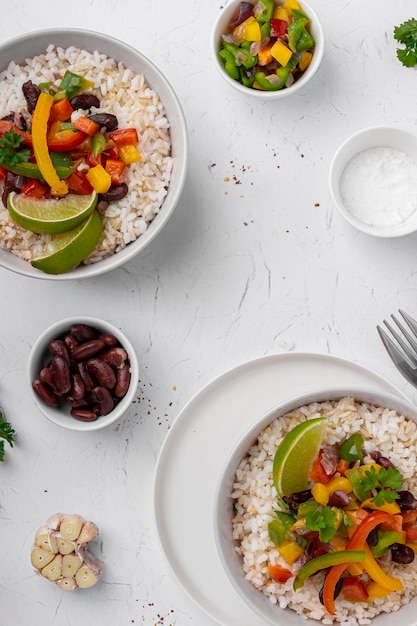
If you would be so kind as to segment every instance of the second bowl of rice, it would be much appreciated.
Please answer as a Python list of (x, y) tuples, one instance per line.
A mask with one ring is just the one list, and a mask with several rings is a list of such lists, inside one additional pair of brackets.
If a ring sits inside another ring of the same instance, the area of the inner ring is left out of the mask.
[(22, 94), (22, 84), (29, 80), (37, 84), (57, 81), (67, 69), (94, 83), (92, 90), (100, 99), (100, 108), (95, 113), (107, 112), (117, 115), (120, 127), (134, 127), (138, 131), (141, 160), (130, 166), (127, 177), (128, 193), (124, 198), (109, 205), (102, 214), (103, 230), (101, 238), (93, 252), (76, 268), (61, 274), (47, 274), (33, 267), (29, 262), (47, 249), (49, 235), (39, 235), (16, 226), (2, 202), (0, 208), (0, 265), (15, 272), (31, 277), (58, 280), (86, 278), (112, 270), (133, 258), (153, 240), (170, 218), (181, 196), (186, 176), (188, 156), (188, 141), (186, 124), (180, 102), (168, 81), (154, 64), (134, 48), (112, 37), (91, 31), (74, 29), (52, 29), (29, 33), (0, 45), (0, 78), (2, 85), (0, 100), (0, 119), (23, 108), (26, 104)]
[(214, 505), (214, 533), (219, 556), (225, 571), (234, 588), (252, 612), (270, 626), (302, 626), (306, 624), (339, 624), (354, 626), (374, 623), (378, 626), (392, 626), (398, 618), (403, 626), (415, 626), (415, 596), (417, 592), (417, 558), (407, 566), (392, 562), (383, 564), (390, 576), (399, 578), (404, 588), (371, 601), (348, 602), (341, 593), (335, 601), (335, 615), (327, 613), (319, 596), (325, 573), (321, 571), (307, 579), (302, 588), (294, 590), (293, 586), (297, 563), (292, 568), (295, 574), (285, 582), (275, 582), (267, 572), (270, 564), (289, 568), (269, 535), (269, 525), (275, 518), (280, 505), (272, 474), (275, 453), (284, 436), (297, 425), (311, 419), (326, 417), (326, 430), (322, 445), (335, 446), (357, 431), (363, 435), (366, 455), (371, 455), (376, 450), (391, 461), (403, 476), (403, 488), (411, 491), (417, 498), (417, 479), (415, 475), (417, 460), (417, 408), (406, 400), (389, 394), (373, 393), (358, 389), (330, 389), (293, 398), (262, 416), (254, 416), (254, 426), (234, 447), (224, 465), (216, 491)]

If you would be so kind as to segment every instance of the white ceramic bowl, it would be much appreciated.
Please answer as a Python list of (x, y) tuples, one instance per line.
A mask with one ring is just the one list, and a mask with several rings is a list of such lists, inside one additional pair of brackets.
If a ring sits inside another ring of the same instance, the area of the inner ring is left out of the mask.
[(350, 161), (362, 152), (376, 148), (389, 148), (404, 153), (417, 164), (417, 135), (404, 129), (388, 126), (375, 126), (357, 132), (344, 141), (336, 152), (332, 160), (329, 171), (329, 185), (331, 197), (335, 206), (346, 221), (357, 229), (367, 234), (379, 237), (397, 237), (407, 235), (417, 230), (417, 210), (409, 217), (399, 223), (383, 225), (380, 217), (376, 217), (374, 225), (367, 217), (366, 222), (353, 215), (347, 206), (341, 190), (343, 174)]
[(81, 265), (69, 272), (57, 275), (46, 274), (34, 268), (27, 262), (0, 248), (0, 265), (15, 272), (31, 277), (52, 280), (66, 280), (86, 278), (102, 274), (118, 267), (130, 260), (143, 250), (163, 228), (171, 216), (181, 196), (186, 176), (188, 160), (188, 141), (186, 124), (181, 105), (170, 84), (155, 64), (134, 48), (112, 37), (92, 31), (77, 29), (50, 29), (29, 33), (6, 42), (0, 45), (0, 70), (4, 69), (12, 60), (19, 64), (25, 59), (44, 52), (49, 44), (65, 47), (73, 46), (90, 51), (98, 51), (121, 62), (136, 73), (144, 75), (148, 84), (160, 97), (165, 109), (170, 124), (173, 164), (171, 179), (167, 194), (160, 210), (145, 232), (122, 250), (102, 261), (89, 265)]
[[(337, 389), (321, 390), (295, 397), (278, 406), (266, 414), (254, 417), (253, 425), (235, 446), (226, 460), (215, 491), (214, 510), (214, 534), (219, 556), (225, 572), (234, 588), (242, 600), (249, 608), (269, 626), (303, 626), (307, 624), (316, 625), (317, 621), (303, 619), (290, 609), (282, 609), (277, 605), (273, 605), (263, 593), (255, 588), (244, 576), (241, 558), (235, 551), (235, 543), (232, 537), (232, 529), (233, 501), (231, 497), (233, 483), (237, 467), (250, 448), (256, 441), (259, 434), (276, 418), (294, 409), (312, 402), (319, 402), (338, 399), (349, 396), (359, 400), (394, 409), (417, 423), (417, 408), (406, 400), (390, 394), (377, 393), (359, 389)], [(377, 626), (392, 626), (398, 614), (402, 626), (415, 626), (416, 601), (401, 607), (400, 612), (389, 615), (381, 614), (375, 617)]]
[[(139, 366), (137, 356), (131, 343), (124, 333), (114, 325), (104, 320), (91, 317), (71, 317), (55, 323), (45, 330), (34, 343), (28, 359), (27, 378), (31, 396), (39, 411), (48, 419), (55, 424), (71, 430), (82, 431), (90, 431), (102, 429), (122, 419), (136, 396), (139, 377)], [(129, 356), (131, 376), (130, 385), (127, 393), (109, 414), (98, 417), (96, 421), (88, 422), (79, 421), (70, 415), (70, 407), (63, 401), (58, 408), (51, 407), (44, 403), (33, 390), (32, 381), (39, 379), (40, 370), (47, 365), (51, 358), (48, 349), (49, 342), (68, 332), (72, 325), (80, 323), (90, 325), (102, 334), (113, 334)]]
[[(311, 20), (309, 27), (311, 34), (315, 41), (315, 46), (312, 59), (309, 66), (298, 80), (288, 88), (284, 88), (276, 91), (265, 91), (251, 88), (243, 85), (229, 76), (224, 67), (223, 63), (219, 57), (219, 53), (222, 35), (226, 33), (228, 26), (232, 20), (235, 13), (242, 0), (231, 0), (224, 7), (219, 14), (212, 29), (211, 40), (211, 50), (213, 59), (218, 70), (228, 84), (243, 94), (250, 95), (267, 100), (273, 100), (285, 98), (294, 94), (303, 88), (311, 79), (317, 71), (321, 63), (324, 52), (324, 37), (322, 27), (318, 15), (311, 5), (303, 0), (299, 0), (302, 8)], [(256, 4), (255, 0), (251, 0), (252, 4)], [(282, 2), (274, 2), (279, 6)]]

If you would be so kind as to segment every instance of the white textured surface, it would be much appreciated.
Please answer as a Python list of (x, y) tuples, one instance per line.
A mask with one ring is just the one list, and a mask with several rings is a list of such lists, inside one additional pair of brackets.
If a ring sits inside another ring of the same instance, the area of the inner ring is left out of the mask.
[[(322, 67), (304, 92), (282, 102), (261, 103), (231, 91), (215, 69), (209, 54), (210, 30), (222, 3), (185, 0), (181, 4), (164, 2), (76, 0), (62, 9), (46, 0), (15, 0), (0, 28), (1, 41), (38, 28), (80, 26), (113, 35), (138, 48), (160, 67), (178, 94), (188, 120), (190, 143), (190, 169), (182, 199), (167, 227), (140, 257), (104, 277), (62, 284), (31, 280), (0, 269), (2, 292), (2, 332), (0, 336), (0, 402), (18, 434), (14, 450), (6, 449), (7, 461), (0, 466), (0, 520), (2, 565), (0, 571), (1, 625), (8, 626), (79, 625), (214, 626), (177, 584), (158, 546), (152, 518), (152, 489), (156, 457), (172, 422), (185, 403), (210, 380), (234, 366), (253, 358), (290, 350), (333, 354), (357, 361), (388, 378), (415, 401), (417, 394), (392, 366), (374, 326), (400, 306), (416, 316), (417, 235), (395, 240), (375, 240), (352, 229), (331, 207), (326, 176), (333, 152), (348, 135), (369, 125), (387, 123), (416, 130), (417, 76), (415, 70), (403, 68), (396, 58), (393, 26), (416, 15), (414, 0), (404, 0), (395, 7), (386, 0), (379, 2), (311, 0), (322, 21), (327, 43)], [(102, 316), (124, 330), (138, 351), (141, 369), (137, 400), (120, 428), (80, 435), (54, 427), (35, 410), (26, 389), (26, 364), (30, 347), (47, 324), (78, 314)], [(28, 559), (34, 532), (52, 512), (78, 512), (100, 525), (105, 568), (104, 584), (84, 593), (63, 595), (58, 588), (34, 576)]]

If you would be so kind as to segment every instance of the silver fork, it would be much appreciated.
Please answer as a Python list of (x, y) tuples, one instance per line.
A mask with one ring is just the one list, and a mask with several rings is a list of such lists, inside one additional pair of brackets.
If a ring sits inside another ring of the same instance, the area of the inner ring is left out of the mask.
[(392, 326), (387, 320), (382, 320), (390, 335), (378, 324), (377, 329), (381, 339), (395, 366), (410, 383), (417, 387), (417, 321), (403, 310), (399, 309), (400, 314), (407, 325), (407, 328), (393, 314), (391, 317), (395, 324), (397, 329)]

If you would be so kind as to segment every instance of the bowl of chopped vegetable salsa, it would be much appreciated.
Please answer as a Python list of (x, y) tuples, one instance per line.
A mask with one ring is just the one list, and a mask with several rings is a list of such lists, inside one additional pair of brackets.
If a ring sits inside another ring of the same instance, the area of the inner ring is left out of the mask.
[(295, 0), (260, 0), (256, 2), (233, 0), (224, 7), (218, 16), (212, 32), (212, 53), (217, 67), (224, 79), (231, 85), (243, 93), (265, 98), (282, 98), (294, 93), (303, 87), (313, 76), (319, 68), (324, 52), (323, 33), (319, 19), (313, 8), (306, 2)]
[(188, 143), (185, 119), (177, 96), (159, 69), (137, 50), (107, 35), (79, 29), (52, 29), (26, 34), (1, 45), (0, 148), (0, 265), (15, 272), (38, 278), (64, 280), (91, 277), (113, 269), (130, 260), (147, 246), (163, 228), (171, 216), (182, 192), (186, 174)]
[(219, 556), (228, 577), (239, 595), (254, 612), (270, 625), (301, 626), (307, 622), (370, 624), (375, 616), (379, 626), (390, 626), (398, 609), (401, 623), (410, 626), (415, 624), (415, 598), (417, 587), (417, 481), (415, 474), (417, 459), (417, 408), (405, 399), (388, 394), (356, 389), (328, 389), (293, 398), (263, 415), (254, 417), (253, 427), (232, 449), (221, 473), (214, 499), (214, 530)]

